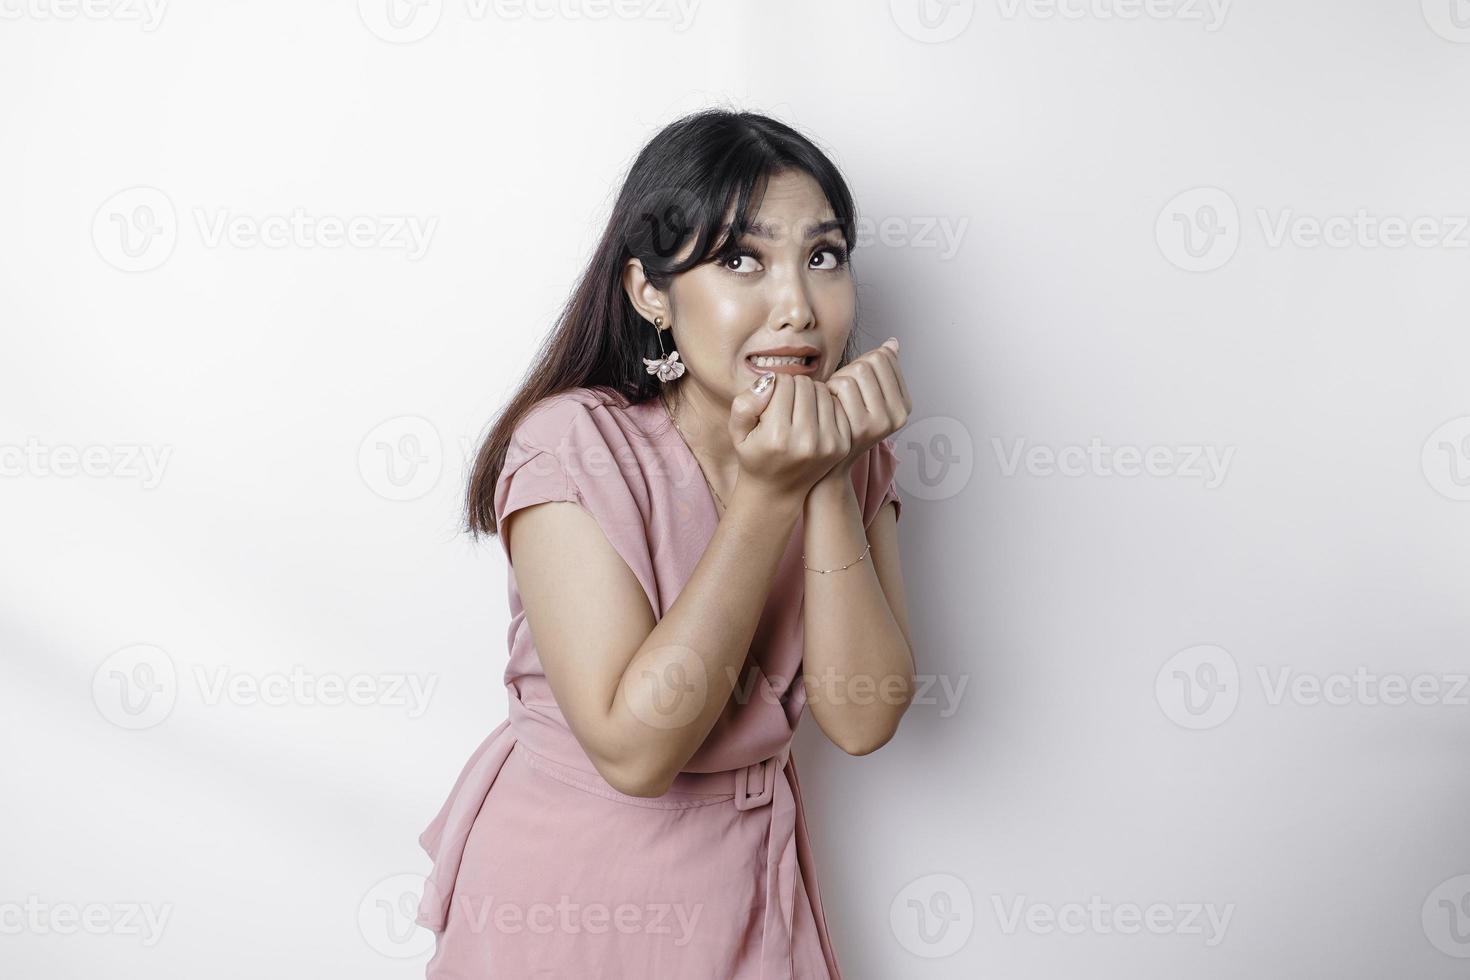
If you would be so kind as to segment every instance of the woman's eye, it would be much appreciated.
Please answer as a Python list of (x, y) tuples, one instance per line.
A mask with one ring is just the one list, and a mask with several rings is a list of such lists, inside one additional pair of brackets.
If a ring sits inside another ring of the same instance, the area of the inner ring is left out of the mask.
[[(755, 271), (759, 266), (755, 256), (751, 253), (747, 252), (740, 252), (731, 256), (724, 261), (724, 266), (732, 272), (743, 273), (747, 273)], [(745, 268), (732, 267), (730, 263), (738, 263), (744, 260), (748, 260), (748, 264)]]
[(841, 267), (845, 261), (845, 257), (840, 249), (833, 247), (827, 247), (818, 250), (812, 258), (816, 259), (824, 254), (829, 257), (827, 263), (816, 267), (822, 270), (833, 270)]

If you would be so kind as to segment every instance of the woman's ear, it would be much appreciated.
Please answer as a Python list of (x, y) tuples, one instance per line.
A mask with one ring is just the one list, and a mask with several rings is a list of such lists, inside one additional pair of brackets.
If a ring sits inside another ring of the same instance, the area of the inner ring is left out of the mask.
[(637, 312), (650, 322), (661, 316), (667, 321), (669, 317), (666, 295), (652, 285), (647, 278), (640, 259), (631, 256), (625, 264), (622, 276), (623, 287), (630, 301)]

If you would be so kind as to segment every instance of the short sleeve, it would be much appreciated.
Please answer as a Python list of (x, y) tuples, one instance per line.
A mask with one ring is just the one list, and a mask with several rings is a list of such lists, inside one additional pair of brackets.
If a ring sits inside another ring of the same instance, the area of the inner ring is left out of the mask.
[[(896, 476), (899, 461), (893, 436), (888, 436), (870, 448), (866, 456), (866, 466), (857, 488), (862, 495), (864, 528), (869, 526), (883, 506), (890, 500), (895, 503), (895, 518), (900, 517), (903, 505), (897, 491)], [(859, 476), (856, 467), (854, 473), (855, 478)]]
[(539, 503), (559, 501), (576, 501), (574, 487), (560, 461), (553, 452), (520, 444), (513, 439), (501, 472), (495, 499), (495, 512), (497, 527), (501, 527), (506, 516), (524, 507)]
[(502, 529), (504, 520), (515, 511), (539, 503), (566, 501), (576, 503), (589, 513), (644, 588), (652, 609), (658, 614), (657, 588), (647, 529), (647, 494), (640, 469), (623, 432), (609, 416), (607, 408), (575, 394), (562, 394), (537, 404), (514, 429), (494, 492), (494, 512), (503, 550), (509, 561), (512, 557)]

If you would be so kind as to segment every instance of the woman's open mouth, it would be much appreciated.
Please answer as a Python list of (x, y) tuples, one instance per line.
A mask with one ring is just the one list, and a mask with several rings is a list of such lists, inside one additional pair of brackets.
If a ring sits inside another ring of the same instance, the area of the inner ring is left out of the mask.
[(769, 371), (786, 374), (814, 374), (819, 359), (818, 355), (799, 356), (795, 355), (752, 355), (745, 358), (746, 365), (758, 375)]

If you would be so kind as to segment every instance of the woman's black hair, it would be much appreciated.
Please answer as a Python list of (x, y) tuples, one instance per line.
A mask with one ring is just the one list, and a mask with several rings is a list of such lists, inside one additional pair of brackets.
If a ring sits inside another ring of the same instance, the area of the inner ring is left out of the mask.
[[(642, 359), (663, 356), (653, 323), (637, 313), (623, 286), (623, 270), (630, 256), (640, 260), (649, 283), (666, 291), (675, 276), (701, 263), (731, 255), (757, 213), (769, 178), (786, 171), (803, 171), (816, 181), (833, 211), (849, 254), (856, 243), (854, 207), (849, 188), (834, 163), (806, 137), (785, 124), (761, 114), (712, 108), (690, 114), (666, 126), (642, 149), (629, 169), (603, 234), (583, 274), (524, 381), (498, 417), (479, 450), (470, 475), (465, 522), (472, 535), (495, 534), (494, 492), (516, 424), (542, 399), (576, 387), (605, 387), (637, 404), (656, 396), (661, 382), (648, 373)], [(851, 335), (838, 367), (855, 353), (856, 338)], [(677, 259), (691, 238), (695, 245), (682, 262)], [(734, 222), (725, 226), (733, 205)]]

